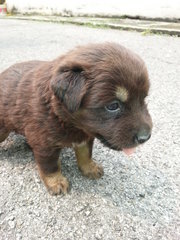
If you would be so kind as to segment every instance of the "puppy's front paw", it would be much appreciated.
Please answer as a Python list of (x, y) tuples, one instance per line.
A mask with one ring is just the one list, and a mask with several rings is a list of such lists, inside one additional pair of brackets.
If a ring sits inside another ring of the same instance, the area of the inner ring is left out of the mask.
[(58, 172), (51, 174), (47, 175), (43, 175), (43, 177), (42, 178), (48, 190), (51, 195), (57, 195), (61, 193), (66, 194), (68, 190), (69, 186), (68, 180), (59, 172)]
[(81, 164), (80, 170), (81, 170), (83, 175), (89, 178), (93, 179), (97, 179), (103, 176), (104, 173), (103, 168), (102, 166), (93, 161), (90, 161), (92, 162), (82, 165)]

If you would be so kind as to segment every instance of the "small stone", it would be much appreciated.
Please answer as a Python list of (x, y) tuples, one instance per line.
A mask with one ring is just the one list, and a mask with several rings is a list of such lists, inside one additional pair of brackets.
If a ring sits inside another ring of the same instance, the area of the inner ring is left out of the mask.
[(145, 193), (141, 193), (140, 192), (139, 197), (144, 198), (145, 197)]
[(16, 234), (16, 240), (21, 240), (22, 239), (22, 235), (20, 234)]
[(14, 216), (9, 216), (8, 220), (12, 221), (16, 218)]
[(85, 212), (85, 215), (88, 216), (92, 213), (88, 210), (88, 211)]
[(13, 221), (9, 221), (8, 223), (11, 229), (14, 229), (15, 227), (15, 222)]
[(102, 239), (103, 229), (99, 229), (99, 230), (100, 231), (96, 232), (95, 237), (97, 240), (101, 240)]
[(77, 212), (80, 212), (84, 210), (85, 208), (85, 206), (81, 205), (82, 206), (78, 206), (76, 209)]

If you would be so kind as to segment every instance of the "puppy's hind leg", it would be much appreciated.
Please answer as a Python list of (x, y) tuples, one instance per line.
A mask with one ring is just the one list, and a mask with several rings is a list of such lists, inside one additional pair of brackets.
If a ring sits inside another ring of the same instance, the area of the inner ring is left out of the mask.
[(41, 149), (39, 150), (33, 150), (34, 152), (35, 159), (38, 165), (38, 168), (40, 176), (48, 190), (50, 194), (55, 195), (62, 193), (66, 194), (68, 190), (69, 186), (69, 184), (66, 178), (61, 174), (61, 170), (59, 156), (60, 150)]
[(0, 123), (0, 143), (4, 141), (8, 136), (9, 135), (9, 131), (7, 131), (3, 124)]

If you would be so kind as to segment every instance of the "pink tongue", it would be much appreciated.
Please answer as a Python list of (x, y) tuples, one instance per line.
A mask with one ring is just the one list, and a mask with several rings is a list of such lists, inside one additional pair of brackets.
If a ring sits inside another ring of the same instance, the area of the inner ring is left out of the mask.
[(132, 148), (126, 148), (122, 149), (123, 152), (129, 156), (130, 155), (134, 153), (136, 148), (136, 147)]

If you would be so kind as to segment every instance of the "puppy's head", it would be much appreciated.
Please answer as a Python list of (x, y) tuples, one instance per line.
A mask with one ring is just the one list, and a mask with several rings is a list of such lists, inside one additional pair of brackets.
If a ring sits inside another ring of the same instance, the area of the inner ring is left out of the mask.
[(71, 115), (75, 125), (90, 135), (98, 138), (107, 146), (113, 149), (119, 150), (123, 150), (127, 153), (130, 153), (134, 147), (148, 140), (151, 135), (152, 122), (145, 103), (145, 99), (148, 94), (149, 88), (149, 82), (147, 69), (142, 59), (134, 53), (118, 44), (109, 43), (103, 44), (93, 44), (75, 49), (64, 56), (60, 60), (56, 60), (57, 68), (51, 82), (51, 86), (56, 97)]

